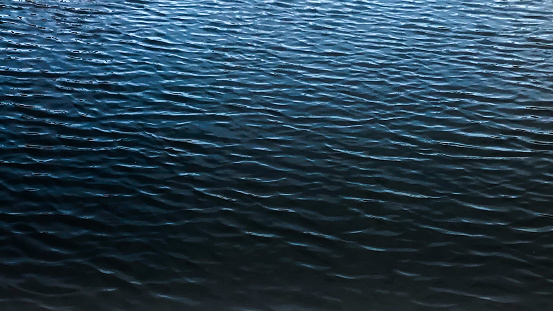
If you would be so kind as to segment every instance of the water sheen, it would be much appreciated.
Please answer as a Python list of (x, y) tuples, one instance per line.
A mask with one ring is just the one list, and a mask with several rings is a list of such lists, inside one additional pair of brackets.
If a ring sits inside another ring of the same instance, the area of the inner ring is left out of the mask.
[(553, 292), (553, 1), (375, 0), (314, 1), (300, 0), (128, 0), (5, 0), (0, 5), (0, 305), (3, 311), (78, 310), (551, 310)]

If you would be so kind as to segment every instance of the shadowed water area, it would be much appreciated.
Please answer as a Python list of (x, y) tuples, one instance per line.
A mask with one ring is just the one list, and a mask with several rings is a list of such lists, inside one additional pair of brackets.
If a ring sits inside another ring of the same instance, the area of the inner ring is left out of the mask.
[(553, 310), (553, 1), (369, 0), (320, 1), (290, 0), (177, 1), (7, 0), (0, 2), (0, 307), (1, 311), (192, 310), (345, 310), (464, 310)]

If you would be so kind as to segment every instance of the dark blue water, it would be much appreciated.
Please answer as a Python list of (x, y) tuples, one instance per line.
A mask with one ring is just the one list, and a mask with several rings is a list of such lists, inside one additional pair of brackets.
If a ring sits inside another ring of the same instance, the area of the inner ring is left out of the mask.
[(0, 7), (0, 311), (187, 310), (553, 310), (553, 1), (369, 0), (319, 1), (290, 0), (188, 1), (3, 0)]

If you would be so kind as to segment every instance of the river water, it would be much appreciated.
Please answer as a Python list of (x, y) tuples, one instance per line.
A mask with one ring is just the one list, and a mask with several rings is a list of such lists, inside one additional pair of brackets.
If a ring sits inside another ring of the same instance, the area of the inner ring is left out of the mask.
[(177, 1), (5, 0), (0, 5), (0, 309), (5, 311), (50, 310), (214, 310), (553, 310), (553, 1), (369, 0), (318, 1), (292, 0)]

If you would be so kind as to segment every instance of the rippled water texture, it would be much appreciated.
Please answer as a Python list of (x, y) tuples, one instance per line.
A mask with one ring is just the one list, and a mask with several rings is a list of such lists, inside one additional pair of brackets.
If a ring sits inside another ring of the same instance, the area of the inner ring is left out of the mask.
[(303, 310), (553, 310), (553, 1), (380, 0), (308, 1), (302, 0), (180, 1), (6, 0), (0, 4), (0, 305), (1, 311), (54, 310), (89, 311), (104, 310)]

